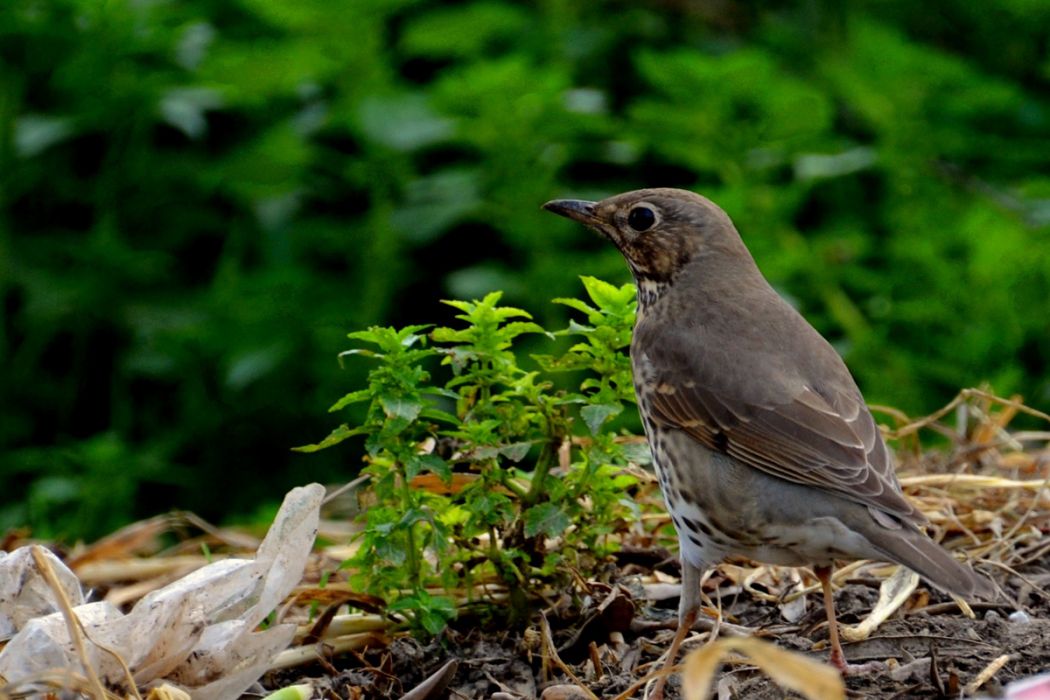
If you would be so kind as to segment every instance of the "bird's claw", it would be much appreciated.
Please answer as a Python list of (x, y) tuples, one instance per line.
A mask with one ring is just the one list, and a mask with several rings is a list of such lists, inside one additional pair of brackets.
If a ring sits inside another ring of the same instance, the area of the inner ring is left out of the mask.
[(843, 677), (859, 676), (883, 673), (887, 670), (887, 665), (883, 662), (875, 660), (860, 664), (852, 664), (846, 661), (843, 655), (833, 653), (829, 662), (837, 668)]

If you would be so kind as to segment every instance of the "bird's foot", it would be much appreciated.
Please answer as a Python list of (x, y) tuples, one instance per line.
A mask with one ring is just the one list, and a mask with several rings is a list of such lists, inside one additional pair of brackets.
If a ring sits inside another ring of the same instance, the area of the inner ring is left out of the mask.
[(668, 650), (653, 664), (661, 669), (658, 676), (647, 683), (646, 688), (643, 694), (643, 700), (663, 700), (664, 696), (664, 689), (668, 680), (673, 672), (675, 659), (670, 654), (670, 650)]
[(645, 700), (664, 700), (664, 683), (658, 683), (658, 684), (652, 691), (652, 692), (645, 695)]
[(679, 627), (672, 645), (651, 665), (660, 670), (650, 674), (650, 678), (646, 685), (642, 700), (663, 700), (665, 687), (672, 676), (682, 670), (681, 666), (676, 664), (680, 651), (682, 641), (685, 636), (683, 630), (687, 632), (692, 628), (689, 624)]
[(831, 655), (829, 662), (837, 668), (843, 677), (869, 675), (884, 672), (887, 667), (885, 663), (880, 661), (871, 661), (860, 664), (852, 664), (847, 661), (844, 656), (839, 650), (834, 650)]

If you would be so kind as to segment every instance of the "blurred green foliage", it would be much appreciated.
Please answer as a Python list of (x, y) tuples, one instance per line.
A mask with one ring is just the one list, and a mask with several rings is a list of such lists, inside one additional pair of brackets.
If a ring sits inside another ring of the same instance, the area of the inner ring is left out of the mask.
[(360, 464), (337, 454), (295, 455), (286, 449), (325, 430), (327, 397), (363, 381), (360, 367), (341, 373), (334, 358), (347, 331), (375, 324), (442, 323), (441, 297), (477, 298), (494, 289), (555, 327), (566, 318), (550, 297), (578, 294), (578, 273), (628, 280), (618, 254), (578, 227), (540, 212), (537, 205), (558, 195), (600, 196), (644, 186), (675, 185), (703, 192), (730, 212), (766, 274), (844, 353), (870, 400), (921, 412), (982, 379), (1045, 407), (1050, 398), (1050, 4), (1028, 0), (941, 0), (644, 2), (356, 0), (15, 0), (0, 4), (0, 380), (0, 527), (30, 523), (40, 535), (94, 536), (128, 519), (178, 504), (212, 517), (251, 510), (294, 483), (351, 476)]

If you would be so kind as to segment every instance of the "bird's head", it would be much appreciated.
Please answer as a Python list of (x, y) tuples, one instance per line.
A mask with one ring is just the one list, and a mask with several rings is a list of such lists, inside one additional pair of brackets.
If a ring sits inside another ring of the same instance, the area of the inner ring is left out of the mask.
[(696, 257), (705, 253), (729, 252), (731, 257), (743, 250), (744, 258), (750, 258), (731, 221), (724, 211), (708, 199), (688, 191), (669, 188), (655, 188), (628, 192), (596, 202), (580, 200), (553, 200), (543, 205), (544, 209), (587, 225), (611, 240), (623, 254), (637, 279), (669, 282), (678, 271)]

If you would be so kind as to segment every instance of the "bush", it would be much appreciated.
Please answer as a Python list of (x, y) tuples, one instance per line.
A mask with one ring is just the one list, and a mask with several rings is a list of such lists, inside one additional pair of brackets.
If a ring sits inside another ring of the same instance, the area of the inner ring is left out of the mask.
[[(961, 387), (990, 381), (999, 393), (1021, 392), (1036, 406), (1050, 402), (1050, 197), (1045, 4), (1008, 0), (978, 6), (967, 0), (860, 3), (669, 3), (392, 0), (268, 0), (163, 2), (37, 0), (0, 4), (0, 359), (6, 371), (0, 387), (0, 526), (30, 523), (40, 536), (93, 537), (117, 522), (177, 505), (214, 518), (246, 512), (297, 482), (346, 478), (352, 469), (332, 454), (305, 459), (286, 450), (324, 425), (320, 398), (364, 379), (362, 364), (341, 375), (330, 356), (346, 327), (409, 326), (436, 316), (439, 298), (477, 298), (503, 288), (508, 304), (542, 310), (540, 324), (559, 328), (566, 313), (545, 303), (551, 296), (571, 294), (577, 272), (626, 282), (627, 272), (616, 251), (582, 229), (539, 212), (541, 202), (569, 194), (596, 197), (648, 185), (682, 186), (710, 195), (732, 215), (766, 275), (843, 351), (869, 399), (917, 413), (941, 405)], [(70, 499), (97, 504), (68, 519)]]
[[(523, 334), (548, 334), (523, 310), (498, 305), (502, 293), (494, 292), (475, 302), (450, 301), (464, 327), (374, 327), (349, 336), (372, 347), (346, 351), (376, 360), (365, 388), (347, 394), (330, 409), (336, 412), (359, 402), (367, 405), (366, 421), (354, 427), (344, 423), (319, 444), (302, 448), (305, 452), (330, 447), (356, 435), (364, 435), (369, 482), (358, 552), (346, 565), (353, 570), (353, 588), (386, 598), (419, 629), (436, 635), (455, 612), (453, 600), (427, 592), (428, 585), (470, 592), (477, 583), (495, 580), (509, 587), (513, 614), (520, 615), (541, 582), (568, 578), (570, 569), (587, 570), (616, 545), (608, 539), (618, 521), (635, 517), (637, 508), (629, 492), (638, 481), (626, 465), (648, 462), (648, 449), (640, 438), (620, 434), (608, 424), (634, 399), (627, 353), (636, 305), (634, 285), (615, 286), (585, 276), (590, 303), (576, 299), (555, 300), (585, 314), (586, 324), (575, 322), (561, 334), (580, 338), (564, 355), (535, 357), (541, 370), (523, 369), (515, 342)], [(576, 391), (556, 390), (550, 374), (568, 371), (586, 374)], [(577, 414), (587, 430), (572, 430)], [(427, 367), (440, 357), (440, 368)]]

